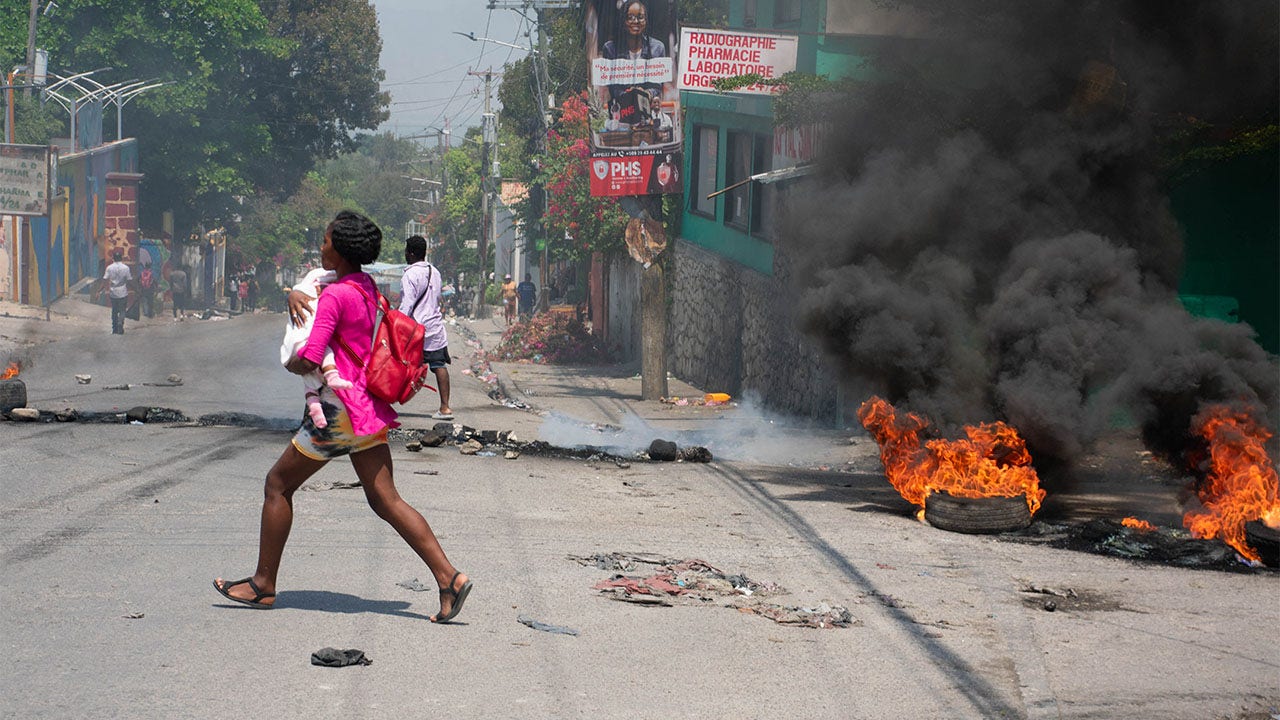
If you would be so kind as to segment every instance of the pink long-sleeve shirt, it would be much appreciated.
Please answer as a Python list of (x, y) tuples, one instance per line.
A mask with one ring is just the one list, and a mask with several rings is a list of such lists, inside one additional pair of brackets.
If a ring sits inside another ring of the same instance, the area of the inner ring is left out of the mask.
[[(398, 427), (397, 414), (391, 405), (368, 394), (363, 365), (369, 358), (376, 307), (370, 302), (378, 296), (376, 285), (367, 273), (360, 272), (348, 275), (323, 289), (315, 309), (315, 320), (308, 342), (298, 353), (299, 357), (321, 364), (326, 348), (331, 347), (339, 374), (355, 385), (350, 389), (334, 389), (346, 407), (356, 435), (373, 435), (386, 428)], [(338, 341), (338, 336), (361, 358), (358, 364)], [(357, 283), (368, 295), (368, 300), (355, 288)]]

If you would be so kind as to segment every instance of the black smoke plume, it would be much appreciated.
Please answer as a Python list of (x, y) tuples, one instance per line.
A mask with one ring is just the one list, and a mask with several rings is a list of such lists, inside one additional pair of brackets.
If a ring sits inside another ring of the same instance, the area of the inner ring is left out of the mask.
[(1071, 460), (1123, 416), (1137, 422), (1152, 449), (1171, 452), (1186, 446), (1190, 418), (1209, 402), (1245, 407), (1275, 429), (1280, 398), (1277, 362), (1256, 343), (1249, 327), (1196, 318), (1184, 311), (1175, 294), (1182, 267), (1182, 239), (1167, 198), (1167, 147), (1183, 128), (1211, 126), (1226, 134), (1277, 122), (1277, 2), (939, 0), (885, 4), (920, 18), (917, 37), (888, 41), (867, 67), (879, 80), (845, 84), (824, 97), (829, 131), (822, 171), (802, 193), (793, 193), (783, 212), (781, 245), (799, 258), (801, 323), (835, 359), (854, 394), (877, 393), (948, 428), (993, 419), (1007, 420), (1025, 436), (1037, 459)]

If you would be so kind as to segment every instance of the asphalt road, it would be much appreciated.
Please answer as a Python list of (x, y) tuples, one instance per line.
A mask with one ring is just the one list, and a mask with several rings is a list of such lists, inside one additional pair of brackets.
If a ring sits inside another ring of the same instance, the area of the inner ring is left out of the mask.
[[(104, 411), (146, 404), (179, 409), (189, 416), (238, 411), (267, 419), (247, 426), (0, 422), (0, 640), (9, 657), (0, 672), (0, 717), (20, 718), (320, 717), (595, 718), (650, 716), (685, 718), (1268, 718), (1280, 705), (1280, 586), (1277, 573), (1192, 570), (939, 531), (917, 523), (863, 452), (840, 474), (810, 467), (730, 462), (687, 464), (463, 456), (450, 446), (413, 453), (393, 442), (397, 485), (434, 527), (451, 559), (474, 579), (475, 590), (455, 625), (431, 625), (438, 598), (396, 584), (431, 577), (398, 537), (369, 511), (359, 489), (324, 488), (355, 479), (347, 463), (333, 462), (297, 494), (295, 526), (284, 560), (276, 609), (267, 613), (227, 603), (209, 585), (213, 577), (244, 577), (254, 564), (262, 478), (289, 436), (273, 426), (301, 414), (301, 384), (277, 366), (281, 315), (131, 326), (124, 337), (112, 337), (104, 316), (78, 309), (50, 322), (0, 316), (0, 358), (20, 354), (33, 406)], [(661, 607), (614, 601), (592, 588), (617, 572), (573, 559), (613, 552), (701, 561), (786, 590), (767, 600), (790, 607), (841, 606), (851, 613), (851, 627), (820, 629), (785, 625), (738, 609), (744, 597)], [(536, 438), (545, 419), (491, 401), (480, 381), (456, 371), (454, 407), (467, 424)], [(336, 669), (310, 665), (310, 653), (325, 647), (362, 649), (374, 664)], [(431, 397), (414, 400), (402, 417), (407, 427), (428, 427)], [(519, 616), (577, 631), (577, 636), (539, 631), (518, 622)], [(92, 374), (90, 385), (77, 385), (74, 374)]]

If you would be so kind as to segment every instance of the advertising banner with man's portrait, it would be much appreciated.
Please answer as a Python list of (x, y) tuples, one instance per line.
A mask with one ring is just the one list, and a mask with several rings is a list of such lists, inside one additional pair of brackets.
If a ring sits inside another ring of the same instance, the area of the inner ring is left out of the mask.
[(679, 31), (676, 20), (676, 0), (585, 0), (586, 47), (594, 95), (591, 128), (591, 193), (595, 196), (619, 196), (683, 192), (679, 95), (675, 76)]

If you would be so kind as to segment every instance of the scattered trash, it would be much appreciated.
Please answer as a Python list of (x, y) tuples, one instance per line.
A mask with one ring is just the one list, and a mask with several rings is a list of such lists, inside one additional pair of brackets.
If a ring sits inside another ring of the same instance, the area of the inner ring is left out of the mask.
[(496, 452), (489, 450), (482, 450), (475, 453), (476, 456), (481, 457), (494, 457), (498, 454)]
[(104, 390), (129, 390), (131, 386), (128, 384), (123, 384), (119, 385), (104, 386)]
[(567, 627), (549, 624), (536, 620), (524, 615), (520, 615), (517, 619), (520, 623), (536, 630), (557, 634), (562, 634), (574, 636), (579, 636), (579, 631)]
[(86, 385), (91, 383), (91, 375), (85, 374), (78, 374), (74, 376), (77, 383), (80, 384)]
[(357, 480), (348, 482), (341, 481), (320, 483), (313, 485), (307, 484), (301, 488), (306, 491), (319, 491), (338, 490), (359, 488), (362, 487), (361, 481)]
[(130, 613), (123, 616), (122, 617), (126, 619), (141, 619), (145, 617), (145, 614), (141, 612)]
[(678, 460), (689, 462), (707, 463), (712, 461), (712, 454), (707, 448), (699, 446), (689, 446), (678, 449)]
[(520, 452), (513, 450), (507, 450), (504, 454), (504, 458), (508, 460), (514, 460), (520, 458)]
[(372, 665), (372, 660), (367, 657), (363, 651), (356, 649), (339, 650), (331, 647), (327, 647), (311, 653), (311, 664), (319, 666), (332, 667), (340, 667), (352, 665)]
[(133, 420), (129, 421), (130, 426), (131, 425), (140, 426), (144, 425), (143, 421), (137, 420)]
[(399, 586), (415, 592), (422, 592), (437, 589), (433, 586), (428, 586), (423, 584), (416, 578), (411, 580), (407, 580), (396, 583)]
[(415, 470), (412, 474), (423, 475), (428, 475), (432, 476), (439, 475), (439, 470)]
[(459, 452), (464, 455), (476, 455), (484, 447), (480, 442), (472, 438), (459, 446)]
[(643, 577), (617, 574), (592, 586), (614, 600), (653, 606), (672, 606), (676, 604), (703, 605), (713, 603), (769, 618), (779, 623), (826, 629), (858, 624), (846, 608), (824, 604), (812, 608), (778, 605), (761, 599), (767, 597), (788, 594), (785, 589), (775, 584), (754, 581), (742, 574), (729, 575), (701, 560), (691, 559), (677, 561), (657, 556), (620, 553), (609, 553), (583, 557), (570, 556), (577, 562), (606, 570), (631, 571), (639, 565), (654, 565), (658, 571)]
[(38, 421), (40, 418), (40, 413), (38, 409), (22, 407), (23, 408), (14, 408), (9, 411), (9, 417), (14, 420), (27, 421)]
[(731, 399), (731, 395), (724, 393), (707, 393), (704, 397), (704, 404), (709, 405), (716, 405), (727, 404)]

